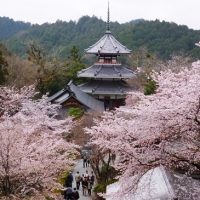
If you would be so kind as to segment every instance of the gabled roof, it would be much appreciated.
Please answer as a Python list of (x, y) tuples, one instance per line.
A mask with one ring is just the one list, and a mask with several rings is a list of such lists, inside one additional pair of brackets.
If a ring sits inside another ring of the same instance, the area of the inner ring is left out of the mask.
[(100, 64), (95, 64), (90, 67), (86, 69), (84, 69), (78, 72), (77, 76), (79, 77), (94, 78), (103, 78), (118, 79), (122, 79), (133, 78), (135, 75), (135, 73), (131, 70), (120, 64)]
[(52, 96), (51, 97), (50, 96), (48, 100), (55, 103), (62, 104), (68, 100), (68, 99), (72, 97), (74, 98), (82, 104), (91, 109), (96, 111), (103, 112), (104, 110), (104, 103), (95, 99), (96, 98), (92, 97), (79, 89), (79, 87), (78, 87), (71, 82), (73, 81), (70, 81), (65, 89), (63, 89)]
[(82, 91), (90, 94), (97, 95), (125, 95), (130, 89), (128, 85), (125, 82), (121, 81), (105, 81), (95, 80), (91, 80), (90, 82), (83, 84), (79, 86)]
[(115, 38), (111, 33), (109, 30), (107, 30), (102, 38), (93, 45), (89, 47), (89, 48), (85, 50), (86, 53), (91, 54), (117, 54), (115, 55), (122, 54), (129, 54), (132, 52), (128, 48), (123, 45), (118, 41)]

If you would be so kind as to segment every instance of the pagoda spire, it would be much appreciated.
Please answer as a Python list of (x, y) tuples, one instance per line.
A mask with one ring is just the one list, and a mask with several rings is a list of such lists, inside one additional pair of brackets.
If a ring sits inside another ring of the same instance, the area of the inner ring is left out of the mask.
[(110, 13), (109, 4), (109, 0), (108, 3), (108, 7), (107, 20), (107, 27), (106, 31), (110, 32)]

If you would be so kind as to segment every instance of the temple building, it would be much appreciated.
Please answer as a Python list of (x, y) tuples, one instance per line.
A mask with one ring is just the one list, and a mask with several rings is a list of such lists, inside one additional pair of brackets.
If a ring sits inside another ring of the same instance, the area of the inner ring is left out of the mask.
[(70, 81), (64, 88), (56, 93), (50, 97), (48, 99), (49, 102), (56, 103), (62, 105), (62, 108), (66, 108), (75, 107), (83, 108), (85, 110), (90, 110), (99, 112), (103, 112), (104, 110), (104, 106), (103, 102), (97, 100), (93, 97), (82, 91), (75, 85), (74, 85), (72, 81)]
[(132, 50), (130, 50), (119, 42), (112, 34), (110, 30), (109, 11), (108, 7), (108, 12), (107, 29), (103, 37), (94, 44), (84, 51), (87, 54), (92, 54), (96, 55), (97, 59), (96, 63), (89, 67), (78, 72), (77, 76), (81, 78), (87, 78), (88, 82), (78, 86), (82, 91), (104, 102), (105, 108), (111, 109), (118, 106), (123, 105), (127, 93), (130, 89), (126, 81), (126, 80), (134, 77), (135, 73), (122, 64), (120, 63), (118, 59), (120, 55), (130, 54)]
[(94, 44), (84, 51), (87, 54), (93, 54), (97, 56), (97, 61), (91, 66), (78, 72), (77, 76), (80, 78), (87, 78), (87, 82), (78, 86), (76, 86), (71, 82), (62, 90), (58, 92), (49, 98), (49, 101), (60, 104), (64, 107), (76, 106), (77, 107), (81, 106), (86, 108), (86, 110), (90, 109), (96, 111), (102, 111), (108, 109), (112, 109), (119, 106), (123, 105), (125, 101), (126, 95), (130, 88), (126, 81), (126, 80), (134, 77), (135, 73), (122, 64), (120, 63), (118, 59), (120, 55), (127, 55), (131, 53), (131, 51), (117, 40), (115, 38), (112, 34), (110, 30), (109, 7), (108, 8), (108, 12), (107, 29), (103, 37)]

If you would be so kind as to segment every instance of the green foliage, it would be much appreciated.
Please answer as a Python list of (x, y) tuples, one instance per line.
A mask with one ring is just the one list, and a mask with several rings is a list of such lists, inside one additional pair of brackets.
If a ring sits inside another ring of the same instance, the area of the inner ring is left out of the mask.
[(22, 31), (24, 31), (31, 27), (31, 24), (30, 23), (26, 23), (19, 21), (14, 21), (14, 20), (7, 17), (0, 17), (0, 40), (5, 39), (7, 39), (13, 36), (19, 32)]
[[(132, 40), (132, 46), (133, 44), (135, 49), (139, 47), (144, 46), (149, 50), (158, 55), (162, 58), (167, 59), (173, 54), (178, 54), (182, 53), (186, 55), (188, 55), (195, 56), (192, 51), (196, 48), (194, 44), (198, 41), (200, 40), (200, 31), (197, 31), (190, 29), (186, 26), (181, 25), (181, 26), (174, 23), (171, 23), (163, 21), (156, 20), (154, 21), (144, 21), (140, 23), (137, 24), (133, 30), (133, 36), (134, 40)], [(198, 56), (200, 56), (200, 52), (199, 50)]]
[(4, 84), (6, 81), (6, 79), (8, 75), (8, 68), (7, 70), (8, 65), (6, 60), (5, 59), (3, 55), (3, 52), (1, 48), (0, 50), (0, 85)]
[(75, 62), (80, 62), (81, 61), (81, 57), (79, 51), (79, 49), (75, 46), (73, 46), (70, 52), (70, 56), (71, 60), (73, 60)]
[(99, 183), (95, 186), (93, 191), (97, 193), (105, 193), (106, 191), (107, 184), (108, 185), (114, 183), (118, 181), (117, 179), (111, 179), (106, 182), (101, 182)]
[(63, 194), (63, 190), (57, 188), (53, 189), (52, 193), (53, 192), (55, 194)]
[(84, 113), (84, 110), (82, 108), (78, 108), (73, 107), (69, 108), (68, 113), (70, 116), (77, 118), (81, 117)]
[(76, 83), (81, 83), (81, 81), (77, 76), (77, 72), (83, 69), (85, 66), (82, 61), (81, 58), (81, 56), (79, 50), (76, 46), (73, 46), (70, 52), (70, 55), (69, 60), (67, 64), (67, 68), (68, 68), (66, 75), (66, 77), (69, 83), (70, 80), (72, 80)]
[(155, 81), (151, 78), (149, 78), (144, 86), (144, 94), (146, 95), (150, 95), (155, 93), (157, 86)]
[(64, 185), (66, 179), (69, 174), (69, 171), (65, 171), (61, 173), (58, 178), (58, 183), (61, 183), (59, 184)]
[(145, 72), (147, 73), (151, 72), (153, 68), (154, 68), (156, 64), (158, 64), (160, 60), (156, 57), (156, 55), (151, 52), (150, 52), (145, 48), (140, 48), (132, 52), (128, 58), (124, 58), (126, 59), (125, 63), (126, 61), (131, 68), (135, 70), (138, 68), (142, 68), (143, 70), (145, 67)]
[(115, 182), (119, 180), (115, 178), (118, 174), (118, 173), (111, 165), (107, 163), (103, 163), (102, 167), (101, 167), (99, 176), (98, 180), (98, 184), (94, 187), (94, 192), (98, 192), (96, 193), (102, 192), (102, 193), (106, 192), (106, 186)]
[(30, 44), (27, 52), (28, 56), (28, 59), (34, 63), (39, 66), (38, 73), (36, 89), (39, 90), (40, 94), (44, 94), (49, 93), (49, 95), (53, 95), (54, 94), (58, 91), (64, 88), (69, 81), (72, 80), (76, 83), (80, 82), (78, 78), (77, 77), (77, 72), (81, 70), (85, 66), (82, 61), (80, 53), (78, 48), (74, 46), (72, 47), (69, 58), (66, 61), (62, 62), (55, 59), (48, 58), (48, 62), (45, 55), (41, 49), (37, 44)]
[[(11, 30), (12, 34), (8, 36), (8, 40), (6, 42), (10, 49), (19, 55), (25, 55), (26, 49), (26, 44), (30, 43), (30, 41), (36, 41), (42, 45), (48, 52), (48, 55), (58, 56), (63, 59), (66, 59), (66, 55), (70, 55), (71, 50), (74, 46), (78, 46), (81, 52), (82, 53), (85, 48), (87, 48), (99, 39), (104, 33), (106, 29), (106, 22), (103, 21), (95, 17), (84, 16), (76, 23), (72, 21), (68, 22), (58, 21), (56, 23), (50, 24), (46, 23), (42, 25), (34, 25), (30, 26), (25, 24), (25, 28), (21, 27), (17, 32)], [(146, 47), (150, 51), (164, 59), (168, 59), (171, 55), (183, 53), (188, 56), (196, 57), (200, 57), (200, 50), (194, 44), (200, 40), (200, 31), (190, 29), (186, 26), (181, 26), (176, 24), (158, 20), (152, 21), (146, 21), (141, 19), (122, 24), (115, 22), (111, 22), (111, 30), (115, 37), (130, 49), (136, 50), (142, 47)], [(14, 27), (17, 26), (19, 22), (13, 22), (13, 28), (10, 24), (10, 29), (18, 30)], [(1, 35), (5, 29), (0, 29), (0, 39), (4, 39)], [(0, 18), (2, 20), (8, 23), (5, 19)]]

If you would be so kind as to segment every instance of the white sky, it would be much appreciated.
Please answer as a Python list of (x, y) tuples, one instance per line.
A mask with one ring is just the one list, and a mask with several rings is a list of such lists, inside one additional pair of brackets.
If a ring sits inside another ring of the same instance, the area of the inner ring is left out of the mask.
[[(90, 16), (94, 15), (106, 21), (107, 15), (107, 8), (108, 0), (0, 0), (0, 16), (4, 16), (12, 18), (15, 20), (19, 20), (33, 23), (37, 23), (41, 24), (47, 22), (53, 23), (58, 19), (65, 21), (74, 20), (72, 21), (77, 21), (81, 16), (86, 15)], [(111, 21), (117, 21), (121, 23), (130, 21), (134, 19), (143, 18), (147, 20), (153, 20), (158, 19), (177, 23), (186, 25), (191, 28), (200, 30), (200, 0), (110, 0), (110, 15)]]

